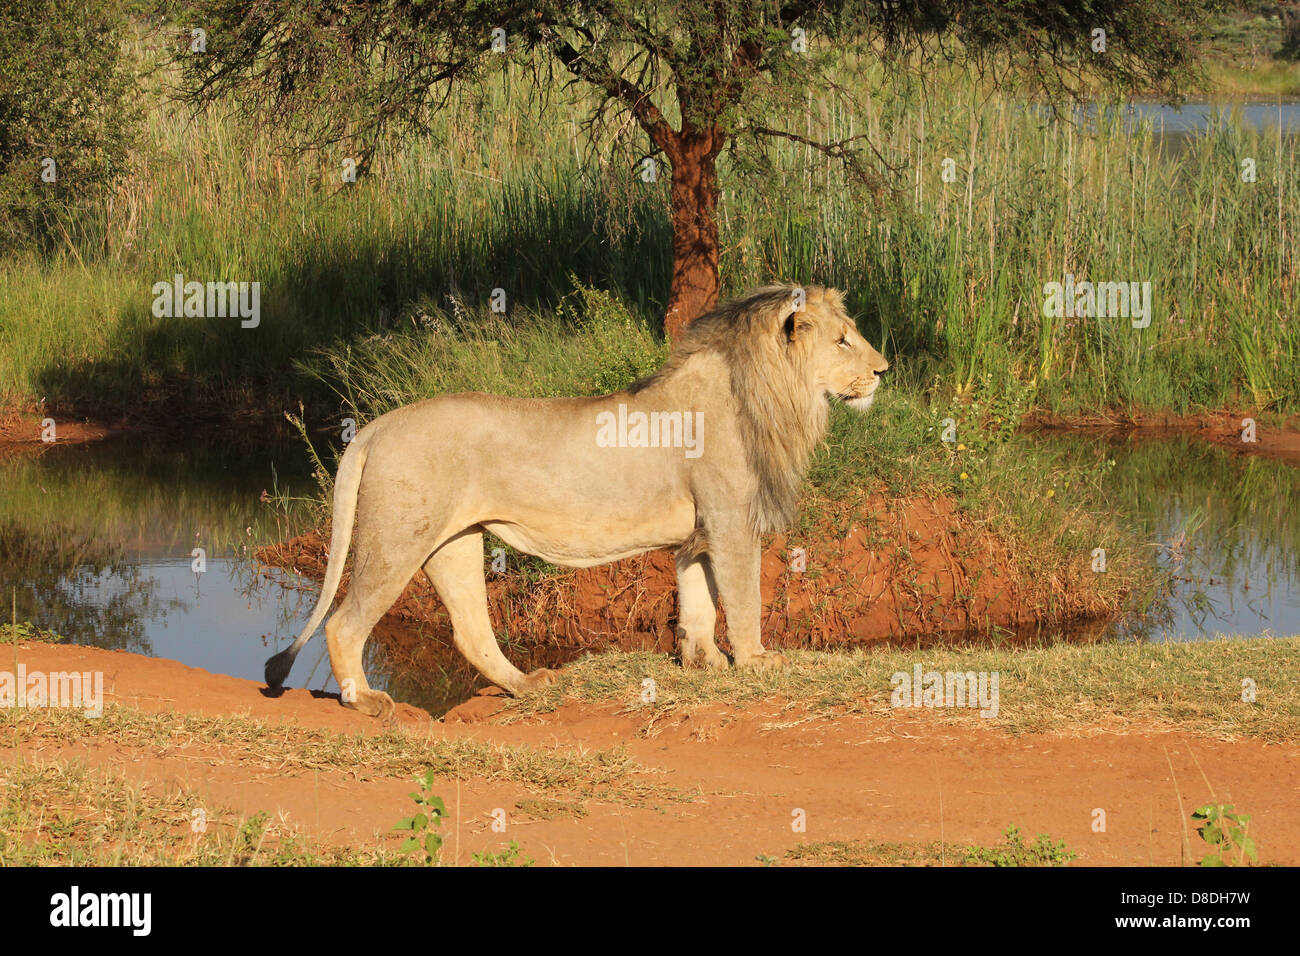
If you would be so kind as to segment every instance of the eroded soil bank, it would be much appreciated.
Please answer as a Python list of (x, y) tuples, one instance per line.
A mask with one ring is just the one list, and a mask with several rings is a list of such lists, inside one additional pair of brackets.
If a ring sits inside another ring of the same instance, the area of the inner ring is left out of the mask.
[[(1057, 576), (1044, 574), (995, 531), (979, 526), (946, 498), (886, 498), (878, 494), (842, 503), (803, 539), (785, 533), (766, 540), (762, 560), (763, 638), (766, 646), (820, 648), (906, 637), (910, 640), (952, 632), (1020, 631), (1029, 625), (1105, 617), (1116, 612), (1120, 596), (1104, 589), (1105, 579), (1091, 573), (1086, 553)], [(576, 653), (586, 650), (676, 650), (676, 585), (672, 553), (659, 551), (606, 565), (531, 578), (528, 574), (487, 574), (494, 626), (511, 644)], [(451, 625), (429, 580), (419, 571), (377, 631), (381, 639), (400, 646), (432, 636), (449, 645)], [(329, 543), (316, 531), (259, 551), (260, 560), (323, 580)], [(720, 619), (720, 644), (725, 647), (725, 614)], [(341, 588), (345, 592), (351, 578), (345, 573)]]
[[(1149, 434), (1154, 437), (1167, 436), (1171, 433), (1188, 434), (1240, 454), (1263, 456), (1300, 465), (1300, 416), (1260, 423), (1250, 412), (1240, 413), (1218, 411), (1182, 416), (1168, 414), (1112, 415), (1083, 415), (1063, 416), (1038, 413), (1030, 417), (1023, 426), (1025, 430), (1045, 429), (1120, 429)], [(1248, 426), (1248, 421), (1256, 421), (1252, 432)]]
[[(1037, 411), (1027, 416), (1022, 427), (1028, 431), (1040, 428), (1097, 428), (1141, 430), (1167, 434), (1171, 432), (1190, 434), (1245, 454), (1260, 454), (1300, 463), (1300, 416), (1259, 416), (1251, 411), (1235, 412), (1220, 410), (1192, 414), (1111, 412), (1063, 415)], [(193, 426), (171, 417), (148, 422), (119, 420), (111, 422), (84, 417), (55, 415), (58, 442), (92, 441), (119, 435), (140, 434), (190, 434)], [(42, 443), (42, 423), (46, 415), (30, 404), (0, 405), (0, 456), (20, 451), (16, 446)], [(1262, 422), (1256, 429), (1256, 442), (1242, 442), (1243, 419), (1258, 417)]]

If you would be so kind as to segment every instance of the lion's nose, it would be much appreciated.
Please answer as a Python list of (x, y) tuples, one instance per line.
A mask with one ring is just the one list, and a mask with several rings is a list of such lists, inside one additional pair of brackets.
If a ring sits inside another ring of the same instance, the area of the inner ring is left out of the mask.
[(889, 370), (890, 366), (888, 362), (882, 367), (874, 370), (874, 374), (878, 377), (882, 377), (885, 372)]

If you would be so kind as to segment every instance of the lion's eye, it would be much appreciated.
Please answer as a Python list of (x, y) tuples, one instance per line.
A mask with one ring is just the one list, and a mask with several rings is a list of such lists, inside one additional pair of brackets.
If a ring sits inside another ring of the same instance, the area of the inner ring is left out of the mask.
[(852, 349), (852, 344), (847, 341), (847, 335), (842, 335), (837, 344), (841, 347)]

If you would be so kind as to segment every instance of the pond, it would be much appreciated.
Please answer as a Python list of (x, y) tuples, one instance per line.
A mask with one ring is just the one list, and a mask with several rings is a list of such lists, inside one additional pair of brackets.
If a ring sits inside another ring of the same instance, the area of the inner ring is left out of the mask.
[(1226, 120), (1238, 115), (1244, 128), (1260, 131), (1277, 131), (1286, 136), (1300, 135), (1300, 102), (1245, 102), (1230, 104), (1190, 102), (1176, 108), (1164, 104), (1138, 102), (1131, 104), (1125, 115), (1131, 127), (1149, 119), (1156, 134), (1166, 136), (1195, 134), (1207, 130), (1212, 121)]
[[(18, 617), (82, 643), (169, 658), (217, 673), (261, 681), (264, 658), (292, 641), (315, 605), (316, 585), (293, 574), (259, 569), (251, 557), (255, 548), (301, 531), (302, 518), (263, 502), (264, 493), (304, 497), (315, 487), (300, 447), (233, 449), (150, 444), (126, 438), (82, 445), (62, 445), (0, 461), (0, 587), (6, 620), (15, 598)], [(1108, 508), (1136, 527), (1150, 544), (1149, 560), (1173, 571), (1174, 588), (1144, 620), (1113, 623), (1102, 637), (1186, 641), (1221, 633), (1253, 637), (1300, 633), (1300, 471), (1285, 463), (1234, 453), (1188, 436), (1036, 432), (1016, 440), (1051, 445), (1067, 458), (1115, 460), (1104, 487)], [(369, 643), (367, 667), (373, 685), (438, 714), (468, 697), (482, 682), (444, 642), (406, 628)], [(334, 690), (323, 638), (318, 636), (299, 660), (290, 685)], [(513, 646), (506, 651), (523, 667), (562, 663)], [(1097, 639), (1095, 629), (1043, 635), (1052, 639)]]
[(1234, 452), (1187, 434), (1075, 430), (1067, 432), (1039, 432), (1023, 439), (1060, 448), (1065, 459), (1081, 463), (1102, 459), (1116, 462), (1100, 489), (1108, 510), (1135, 529), (1150, 548), (1150, 560), (1173, 573), (1172, 591), (1151, 609), (1146, 621), (1120, 621), (1107, 628), (1106, 637), (1136, 636), (1151, 640), (1196, 640), (1217, 634), (1286, 636), (1300, 634), (1300, 468), (1285, 462)]

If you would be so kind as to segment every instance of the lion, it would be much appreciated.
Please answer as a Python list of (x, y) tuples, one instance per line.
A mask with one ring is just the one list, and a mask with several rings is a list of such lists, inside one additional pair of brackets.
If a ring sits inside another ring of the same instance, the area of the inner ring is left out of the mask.
[(691, 323), (660, 370), (619, 392), (597, 397), (532, 399), (465, 393), (440, 396), (388, 412), (359, 430), (340, 461), (333, 496), (333, 527), (323, 591), (309, 621), (292, 645), (265, 662), (268, 687), (281, 688), (297, 655), (333, 606), (350, 544), (354, 558), (351, 586), (325, 627), (331, 665), (345, 704), (371, 716), (388, 717), (395, 706), (388, 695), (367, 686), (362, 652), (371, 630), (422, 567), (449, 612), (455, 646), (485, 678), (518, 696), (556, 679), (549, 668), (524, 674), (506, 659), (494, 636), (485, 587), (484, 534), (489, 532), (514, 548), (559, 565), (587, 568), (661, 548), (674, 548), (679, 605), (677, 632), (683, 666), (731, 667), (713, 639), (719, 599), (726, 611), (732, 658), (736, 667), (781, 666), (785, 659), (761, 645), (760, 534), (789, 527), (810, 456), (825, 434), (831, 396), (862, 412), (869, 408), (889, 363), (862, 337), (845, 310), (841, 292), (823, 287), (766, 286), (719, 306)]

